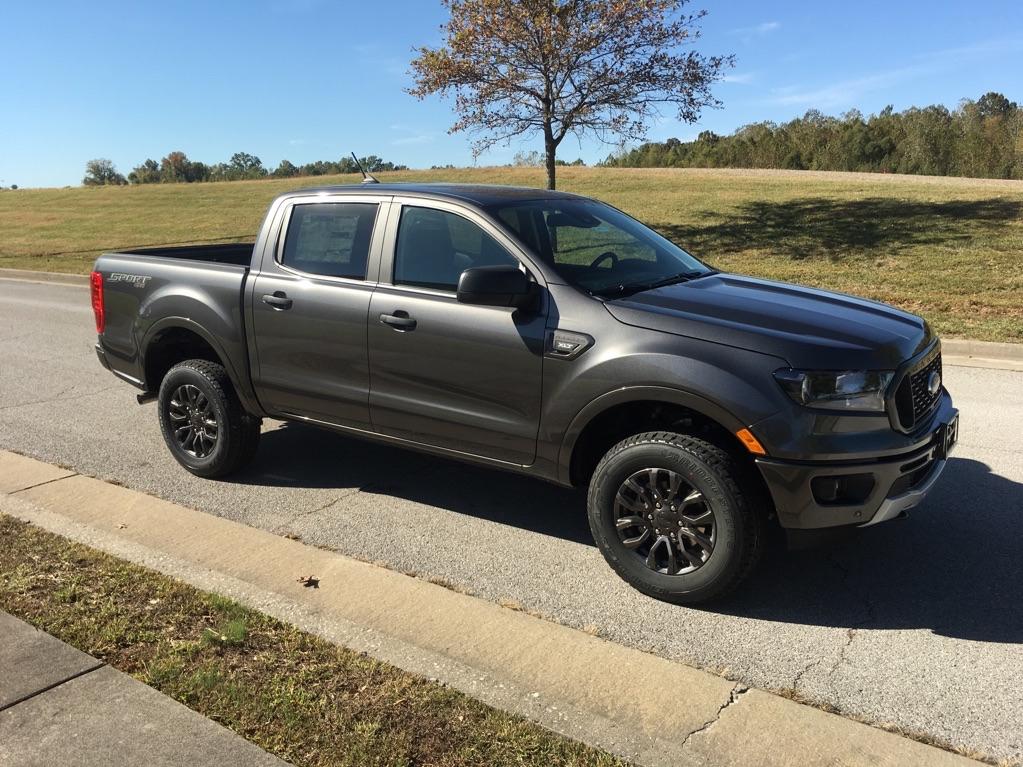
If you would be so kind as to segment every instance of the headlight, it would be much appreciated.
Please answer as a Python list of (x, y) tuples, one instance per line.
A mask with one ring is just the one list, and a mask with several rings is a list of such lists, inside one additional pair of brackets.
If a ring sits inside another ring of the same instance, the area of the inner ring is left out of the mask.
[(894, 371), (804, 371), (789, 369), (775, 371), (774, 377), (796, 403), (810, 407), (834, 410), (883, 412), (885, 408), (885, 393), (894, 376)]

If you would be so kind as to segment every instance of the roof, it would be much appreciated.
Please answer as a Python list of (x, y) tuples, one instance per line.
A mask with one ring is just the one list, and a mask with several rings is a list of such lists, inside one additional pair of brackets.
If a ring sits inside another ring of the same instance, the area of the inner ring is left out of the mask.
[(503, 203), (539, 199), (569, 199), (579, 197), (570, 193), (536, 188), (478, 184), (434, 183), (371, 183), (337, 185), (297, 189), (287, 194), (304, 194), (326, 192), (333, 193), (367, 194), (390, 194), (429, 197), (436, 199), (455, 199), (482, 207)]

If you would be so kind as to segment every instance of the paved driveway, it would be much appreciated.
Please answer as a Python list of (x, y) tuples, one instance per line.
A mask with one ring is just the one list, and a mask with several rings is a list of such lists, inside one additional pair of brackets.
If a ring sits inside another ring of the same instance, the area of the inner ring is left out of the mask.
[[(1023, 449), (1018, 435), (1023, 419), (1023, 373), (947, 366), (946, 381), (962, 411), (961, 446), (931, 498), (907, 520), (880, 525), (828, 549), (769, 557), (749, 589), (710, 610), (660, 604), (631, 590), (608, 569), (589, 538), (580, 494), (535, 481), (363, 442), (303, 426), (267, 423), (256, 464), (231, 482), (204, 481), (187, 474), (168, 456), (159, 434), (154, 405), (137, 406), (133, 389), (102, 370), (94, 358), (92, 320), (85, 289), (0, 281), (0, 446), (100, 476), (189, 506), (425, 576), (440, 578), (489, 600), (510, 600), (566, 624), (598, 630), (603, 637), (727, 674), (757, 687), (798, 690), (801, 695), (875, 722), (892, 724), (1003, 758), (1023, 759)], [(650, 693), (673, 706), (685, 691), (659, 690)]]

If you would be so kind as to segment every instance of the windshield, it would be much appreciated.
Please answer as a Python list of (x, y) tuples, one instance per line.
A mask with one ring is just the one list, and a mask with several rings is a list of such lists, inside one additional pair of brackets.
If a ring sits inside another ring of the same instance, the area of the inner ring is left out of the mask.
[(508, 228), (530, 250), (555, 269), (569, 283), (599, 296), (614, 297), (709, 274), (713, 271), (694, 257), (636, 220), (605, 204), (586, 199), (539, 199), (491, 207), (489, 211)]

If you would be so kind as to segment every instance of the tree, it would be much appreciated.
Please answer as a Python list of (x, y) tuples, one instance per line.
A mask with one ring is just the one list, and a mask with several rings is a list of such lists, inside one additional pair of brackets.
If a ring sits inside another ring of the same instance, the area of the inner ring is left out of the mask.
[(147, 159), (144, 163), (132, 169), (128, 176), (129, 182), (133, 184), (160, 183), (161, 179), (161, 171), (160, 166), (154, 159)]
[(99, 158), (91, 160), (86, 163), (86, 174), (82, 181), (83, 185), (97, 186), (100, 185), (123, 185), (127, 183), (126, 179), (119, 173), (111, 160), (103, 158)]
[(262, 177), (267, 175), (267, 171), (263, 166), (259, 157), (243, 152), (237, 152), (230, 158), (230, 167), (234, 178), (249, 179)]
[(635, 140), (645, 137), (647, 123), (663, 104), (674, 108), (680, 121), (695, 122), (702, 108), (720, 106), (709, 88), (733, 62), (733, 56), (706, 56), (683, 48), (695, 42), (700, 35), (697, 23), (706, 13), (682, 14), (686, 0), (441, 0), (451, 16), (442, 27), (446, 43), (440, 48), (419, 47), (411, 64), (415, 83), (407, 92), (421, 99), (433, 94), (453, 95), (457, 119), (449, 132), (467, 131), (476, 137), (472, 148), (476, 155), (497, 144), (538, 133), (543, 135), (548, 188), (555, 188), (556, 149), (568, 134)]
[(512, 164), (517, 167), (541, 167), (544, 163), (543, 158), (540, 152), (534, 150), (530, 151), (517, 151), (513, 157)]
[(183, 151), (172, 151), (162, 159), (159, 170), (159, 181), (171, 183), (182, 182), (199, 182), (209, 180), (210, 176), (210, 168), (200, 161), (190, 161)]
[(293, 177), (299, 175), (299, 168), (286, 159), (281, 161), (276, 169), (270, 174), (276, 177)]

